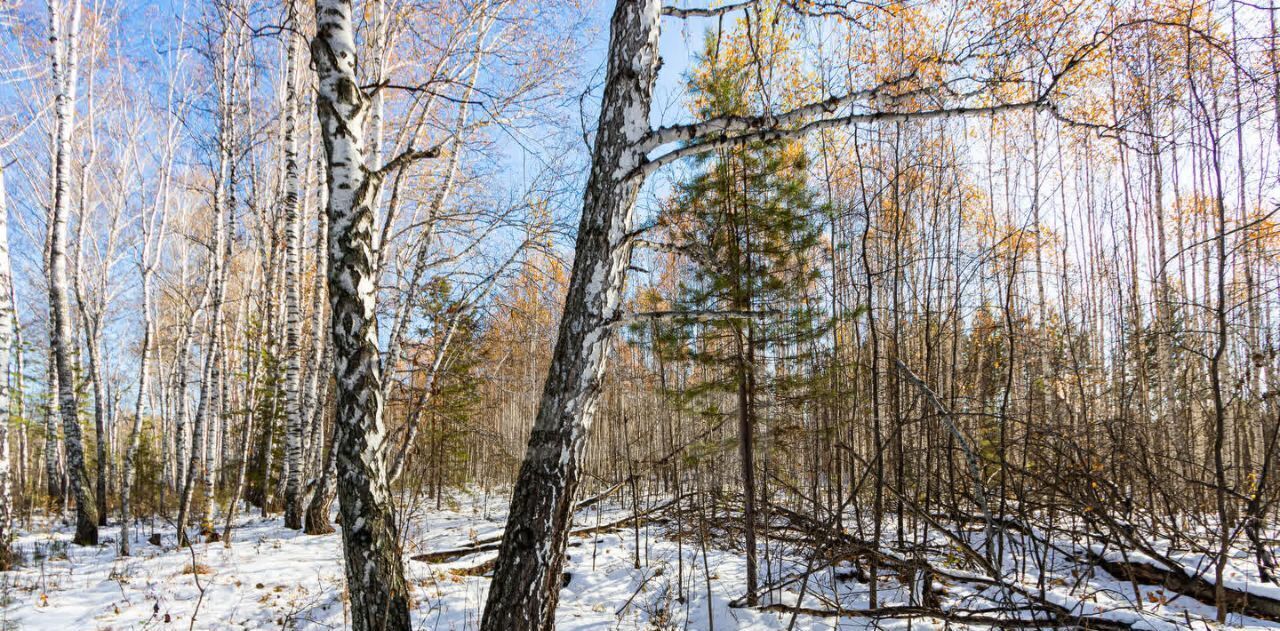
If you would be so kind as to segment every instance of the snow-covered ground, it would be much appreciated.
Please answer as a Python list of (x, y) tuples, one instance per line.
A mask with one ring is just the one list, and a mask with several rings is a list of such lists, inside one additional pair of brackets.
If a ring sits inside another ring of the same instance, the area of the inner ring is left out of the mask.
[[(162, 548), (138, 540), (132, 558), (119, 558), (114, 547), (120, 530), (113, 526), (102, 529), (104, 545), (91, 549), (68, 544), (72, 531), (63, 525), (46, 532), (22, 534), (16, 546), (33, 557), (23, 568), (3, 575), (1, 629), (187, 629), (193, 625), (198, 629), (345, 629), (344, 585), (339, 534), (308, 536), (285, 529), (281, 519), (246, 517), (239, 520), (230, 548), (219, 542), (176, 550), (173, 528), (162, 529)], [(681, 621), (688, 617), (692, 628), (707, 628), (706, 591), (701, 556), (686, 544), (686, 562), (697, 560), (699, 571), (685, 579), (699, 581), (686, 606), (675, 602), (675, 543), (659, 540), (655, 529), (642, 531), (642, 543), (649, 538), (648, 567), (634, 570), (633, 531), (609, 533), (573, 543), (567, 569), (573, 576), (562, 593), (557, 622), (560, 629), (646, 629), (667, 610)], [(476, 629), (490, 579), (457, 572), (493, 556), (483, 553), (436, 565), (410, 559), (418, 553), (467, 545), (473, 540), (501, 534), (503, 515), (472, 503), (461, 510), (429, 511), (415, 521), (406, 548), (406, 573), (413, 590), (415, 626), (424, 629)], [(787, 619), (779, 614), (730, 608), (728, 602), (740, 595), (745, 570), (739, 556), (713, 550), (707, 555), (715, 629), (785, 628)], [(601, 518), (606, 522), (625, 513), (605, 510)]]
[[(347, 627), (339, 534), (311, 537), (285, 529), (281, 520), (243, 517), (229, 547), (220, 542), (176, 549), (173, 528), (161, 529), (161, 547), (138, 540), (133, 558), (118, 558), (114, 543), (120, 532), (114, 526), (103, 530), (104, 545), (92, 549), (69, 545), (70, 530), (63, 525), (21, 535), (16, 546), (30, 558), (21, 569), (2, 575), (0, 629), (341, 629)], [(730, 606), (745, 591), (745, 560), (724, 537), (713, 539), (705, 555), (694, 538), (676, 542), (667, 523), (640, 530), (641, 569), (635, 569), (636, 535), (631, 528), (574, 538), (566, 567), (571, 579), (563, 590), (557, 616), (559, 629), (788, 629), (793, 614)], [(422, 510), (409, 520), (405, 570), (413, 591), (415, 626), (424, 629), (477, 629), (489, 581), (474, 569), (493, 558), (493, 552), (482, 552), (434, 564), (411, 559), (418, 554), (461, 547), (500, 534), (504, 520), (500, 501), (460, 498), (451, 510)], [(1142, 609), (1134, 606), (1133, 586), (1096, 569), (1086, 577), (1065, 567), (1048, 571), (1046, 599), (1077, 613), (1102, 613), (1108, 619), (1130, 623), (1137, 629), (1214, 628), (1212, 607), (1142, 586)], [(794, 605), (803, 590), (803, 607), (817, 610), (868, 608), (868, 585), (852, 579), (849, 565), (814, 568), (812, 560), (775, 542), (761, 578), (798, 578), (762, 596), (761, 602)], [(954, 580), (966, 572), (957, 568), (953, 576), (934, 579), (944, 606), (976, 611), (1023, 600), (1005, 590)], [(793, 624), (795, 629), (924, 629), (967, 628), (924, 617), (870, 619), (799, 614)], [(911, 605), (911, 596), (888, 571), (880, 578), (879, 607)], [(626, 516), (625, 509), (608, 506), (579, 513), (579, 525), (588, 526)], [(1232, 616), (1227, 625), (1234, 628), (1280, 628), (1280, 624)], [(1033, 589), (1033, 570), (1020, 570), (1018, 582)], [(937, 567), (947, 566), (947, 559), (932, 559)]]

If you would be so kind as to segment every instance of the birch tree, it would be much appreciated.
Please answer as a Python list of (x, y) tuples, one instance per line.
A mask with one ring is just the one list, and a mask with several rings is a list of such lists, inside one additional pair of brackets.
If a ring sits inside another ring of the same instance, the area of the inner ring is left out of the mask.
[(50, 328), (51, 348), (58, 375), (58, 406), (62, 420), (69, 482), (76, 501), (77, 524), (74, 542), (80, 545), (96, 545), (98, 538), (98, 517), (86, 470), (81, 430), (78, 417), (78, 400), (72, 356), (75, 337), (72, 331), (67, 271), (68, 222), (72, 152), (71, 143), (75, 120), (75, 105), (81, 1), (73, 0), (70, 9), (70, 24), (64, 35), (63, 22), (66, 17), (62, 0), (51, 0), (49, 4), (52, 78), (55, 86), (55, 117), (53, 199), (50, 235), (49, 286), (51, 323)]
[(204, 363), (201, 372), (201, 389), (191, 434), (189, 459), (180, 465), (186, 467), (179, 499), (178, 524), (180, 544), (188, 543), (185, 529), (199, 473), (203, 464), (205, 498), (200, 531), (212, 536), (212, 492), (214, 463), (211, 458), (215, 419), (220, 407), (222, 374), (221, 359), (224, 348), (223, 335), (226, 317), (227, 266), (231, 245), (230, 232), (236, 203), (235, 168), (237, 135), (236, 126), (236, 77), (242, 27), (233, 27), (233, 7), (228, 4), (219, 15), (221, 22), (220, 47), (217, 59), (219, 122), (217, 145), (218, 156), (213, 201), (212, 242), (209, 253), (206, 331), (202, 345)]
[[(155, 338), (156, 320), (154, 312), (154, 275), (160, 264), (172, 199), (171, 189), (177, 149), (179, 119), (175, 115), (166, 124), (159, 174), (161, 180), (157, 185), (151, 211), (140, 218), (142, 248), (139, 257), (143, 326), (139, 358), (137, 390), (133, 411), (133, 421), (128, 435), (122, 475), (121, 494), (121, 521), (120, 554), (127, 557), (130, 553), (130, 529), (133, 523), (132, 498), (137, 481), (136, 470), (143, 428), (144, 408), (150, 397), (151, 360)], [(173, 111), (176, 84), (171, 83), (167, 94), (166, 111)]]
[(375, 310), (376, 290), (373, 201), (386, 174), (411, 162), (439, 154), (438, 148), (405, 151), (375, 171), (366, 166), (365, 132), (370, 100), (359, 86), (352, 0), (315, 0), (316, 34), (311, 43), (312, 61), (318, 78), (317, 107), (327, 158), (330, 323), (337, 397), (333, 447), (348, 589), (351, 595), (353, 629), (410, 629), (409, 598), (401, 564), (398, 529), (393, 515), (385, 465), (385, 432)]
[[(286, 445), (285, 526), (297, 530), (303, 529), (303, 443), (304, 421), (300, 405), (301, 387), (301, 368), (300, 265), (301, 231), (299, 208), (299, 181), (297, 123), (298, 106), (296, 69), (297, 63), (297, 37), (286, 33), (284, 130), (282, 141), (284, 145), (284, 165), (285, 281), (285, 371)], [(291, 1), (288, 12), (290, 22), (297, 23), (297, 14)]]
[(16, 317), (12, 298), (13, 294), (12, 271), (9, 248), (8, 227), (8, 213), (3, 160), (0, 158), (0, 571), (11, 569), (14, 561), (11, 545), (14, 516), (13, 480), (13, 469), (10, 450), (10, 431), (13, 421), (11, 417), (11, 379), (14, 374), (10, 369), (14, 340)]

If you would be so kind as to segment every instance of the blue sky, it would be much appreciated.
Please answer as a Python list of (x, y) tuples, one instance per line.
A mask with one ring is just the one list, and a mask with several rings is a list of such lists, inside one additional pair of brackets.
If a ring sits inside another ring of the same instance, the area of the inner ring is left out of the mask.
[[(43, 193), (48, 183), (40, 177), (47, 172), (47, 129), (44, 121), (29, 128), (20, 144), (2, 150), (0, 160), (23, 159), (22, 169), (10, 169), (6, 172), (10, 197), (11, 240), (15, 258), (20, 316), (30, 326), (29, 341), (42, 339), (45, 297), (39, 279), (43, 236)], [(0, 128), (4, 131), (25, 126), (30, 115), (12, 106), (47, 90), (47, 46), (44, 39), (48, 29), (47, 0), (19, 0), (10, 6), (16, 19), (0, 26), (0, 52), (6, 60), (25, 59), (31, 66), (0, 70)], [(123, 37), (114, 43), (126, 47), (126, 56), (137, 66), (126, 71), (135, 73), (161, 103), (163, 82), (151, 75), (163, 61), (164, 50), (174, 41), (184, 10), (188, 19), (195, 19), (209, 0), (96, 0), (120, 12)], [(685, 120), (683, 80), (707, 27), (715, 22), (698, 19), (683, 21), (666, 18), (660, 48), (664, 63), (657, 84), (653, 115), (654, 125)], [(573, 115), (577, 119), (577, 94), (589, 83), (596, 91), (583, 101), (582, 124), (594, 126), (608, 40), (608, 22), (614, 3), (604, 0), (589, 10), (593, 36), (583, 51), (579, 66), (583, 72), (582, 87), (572, 87)], [(114, 276), (122, 285), (117, 310), (133, 302), (136, 280), (132, 255), (127, 255)], [(573, 224), (582, 197), (579, 190), (569, 190), (562, 197), (562, 214)], [(641, 202), (642, 210), (667, 189), (666, 178), (654, 178)], [(198, 144), (210, 142), (203, 130), (207, 123), (198, 115), (188, 122), (188, 132)], [(514, 140), (504, 151), (516, 166), (530, 158)], [(116, 324), (127, 331), (137, 314), (125, 309)], [(547, 129), (547, 134), (579, 135), (579, 121), (575, 120), (572, 129)], [(577, 168), (585, 174), (587, 150), (578, 142)], [(198, 149), (193, 152), (196, 160), (208, 161), (208, 153)], [(120, 347), (111, 353), (118, 357), (127, 351)]]

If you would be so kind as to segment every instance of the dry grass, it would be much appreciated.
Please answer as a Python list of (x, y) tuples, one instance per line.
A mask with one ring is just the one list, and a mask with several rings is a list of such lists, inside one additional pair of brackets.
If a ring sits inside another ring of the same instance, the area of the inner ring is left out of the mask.
[(189, 574), (208, 575), (213, 573), (213, 570), (207, 565), (200, 563), (191, 563), (184, 566), (182, 570), (182, 574)]

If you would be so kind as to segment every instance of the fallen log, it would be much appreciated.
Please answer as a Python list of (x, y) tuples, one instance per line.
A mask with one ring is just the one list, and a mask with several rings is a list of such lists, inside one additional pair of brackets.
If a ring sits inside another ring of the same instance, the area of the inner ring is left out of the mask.
[[(1042, 598), (1035, 590), (1028, 589), (1014, 581), (1005, 580), (979, 553), (969, 547), (966, 556), (978, 562), (986, 576), (941, 568), (918, 559), (910, 559), (853, 537), (849, 534), (828, 529), (825, 534), (830, 539), (840, 541), (849, 549), (864, 555), (874, 555), (881, 565), (901, 570), (916, 571), (924, 569), (937, 577), (957, 582), (966, 582), (995, 588), (1004, 591), (1008, 607), (1014, 607), (1009, 594), (1014, 594), (1035, 605), (1036, 610), (1042, 612), (1047, 620), (1056, 622), (1040, 626), (1097, 629), (1130, 629), (1130, 625), (1093, 616), (1074, 613), (1066, 607)], [(807, 516), (774, 506), (773, 510), (783, 510), (792, 521), (803, 526), (812, 533), (820, 526)], [(963, 550), (967, 547), (962, 538), (953, 535), (948, 538)], [(1017, 625), (1008, 628), (1038, 628), (1033, 625)], [(922, 611), (942, 611), (934, 608), (916, 608)], [(971, 621), (972, 624), (995, 624), (991, 622)]]
[[(458, 576), (484, 576), (490, 573), (494, 569), (498, 557), (494, 555), (474, 565), (465, 567), (449, 569), (449, 573)], [(582, 542), (569, 542), (568, 547), (580, 547)]]
[[(500, 547), (502, 538), (498, 536), (477, 541), (473, 544), (456, 548), (430, 552), (413, 556), (411, 560), (429, 563), (440, 563), (477, 553), (496, 550)], [(656, 514), (680, 501), (685, 496), (681, 496), (659, 504), (638, 515), (633, 514), (604, 524), (571, 530), (570, 535), (579, 537), (606, 532), (630, 526), (637, 519), (646, 520), (650, 519)]]
[(620, 489), (631, 480), (635, 476), (629, 476), (628, 478), (616, 483), (603, 491), (595, 495), (577, 502), (575, 506), (575, 510), (582, 510), (591, 506), (607, 498)]
[(756, 607), (760, 610), (791, 614), (797, 614), (829, 618), (856, 617), (883, 619), (929, 618), (943, 621), (952, 624), (979, 625), (986, 628), (1007, 629), (1034, 629), (1057, 628), (1103, 631), (1130, 631), (1133, 627), (1127, 623), (1094, 616), (1059, 616), (1047, 618), (1020, 619), (953, 611), (934, 608), (907, 606), (894, 606), (869, 609), (821, 609), (809, 607), (798, 607), (775, 603)]
[[(1036, 540), (1041, 545), (1047, 545), (1066, 557), (1081, 565), (1088, 563), (1102, 568), (1115, 577), (1142, 585), (1159, 586), (1167, 590), (1199, 601), (1211, 606), (1217, 606), (1215, 584), (1199, 574), (1189, 574), (1173, 560), (1162, 556), (1154, 557), (1162, 565), (1130, 560), (1118, 560), (1086, 550), (1087, 558), (1083, 558), (1045, 540), (1026, 525), (1012, 520), (1005, 520), (1001, 527), (1017, 531)], [(1231, 612), (1270, 621), (1280, 621), (1280, 600), (1267, 596), (1224, 586), (1225, 608)]]
[[(1169, 590), (1195, 599), (1210, 605), (1217, 605), (1214, 583), (1199, 575), (1192, 575), (1180, 570), (1161, 567), (1138, 561), (1119, 561), (1091, 553), (1091, 561), (1114, 576), (1145, 585), (1157, 585)], [(1231, 612), (1271, 621), (1280, 621), (1280, 600), (1258, 594), (1223, 586), (1226, 609)]]

